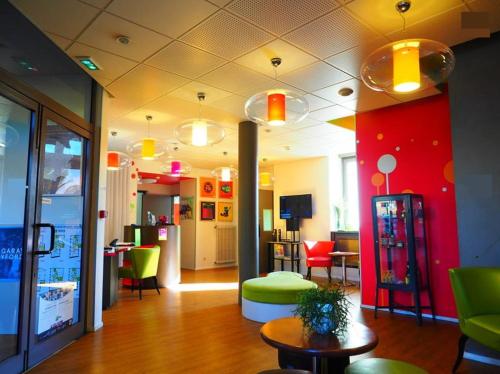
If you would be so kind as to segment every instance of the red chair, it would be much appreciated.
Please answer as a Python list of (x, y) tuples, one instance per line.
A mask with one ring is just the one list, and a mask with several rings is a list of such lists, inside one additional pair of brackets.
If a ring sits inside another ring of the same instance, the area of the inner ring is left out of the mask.
[(306, 278), (311, 280), (311, 267), (325, 267), (328, 275), (329, 282), (331, 282), (331, 269), (333, 265), (333, 258), (327, 254), (333, 251), (335, 242), (331, 241), (310, 241), (304, 240), (304, 248), (306, 255), (306, 263), (308, 270)]

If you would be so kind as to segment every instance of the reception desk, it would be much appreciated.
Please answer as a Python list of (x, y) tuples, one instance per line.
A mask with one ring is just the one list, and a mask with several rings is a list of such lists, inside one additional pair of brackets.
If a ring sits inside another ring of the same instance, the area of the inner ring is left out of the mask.
[(125, 226), (124, 233), (124, 241), (129, 242), (134, 242), (137, 246), (156, 245), (160, 247), (160, 255), (158, 267), (157, 278), (159, 287), (166, 287), (180, 283), (180, 226), (174, 225), (163, 225), (161, 226)]

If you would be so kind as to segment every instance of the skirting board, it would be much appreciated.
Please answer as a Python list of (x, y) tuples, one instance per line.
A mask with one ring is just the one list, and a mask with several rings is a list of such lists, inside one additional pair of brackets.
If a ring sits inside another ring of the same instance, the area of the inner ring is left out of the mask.
[[(458, 323), (458, 319), (456, 318), (441, 316), (436, 315), (435, 319), (449, 322)], [(414, 313), (404, 310), (394, 309), (394, 313), (404, 315), (414, 316)], [(362, 308), (374, 310), (376, 308), (373, 306), (364, 304), (360, 304)], [(428, 319), (432, 319), (432, 315), (431, 314), (423, 313), (422, 315), (423, 317)], [(383, 308), (385, 309), (379, 309), (379, 311), (384, 312), (388, 312), (387, 308)]]
[[(500, 366), (500, 360), (494, 358), (465, 351), (463, 357), (470, 360), (497, 366)], [(435, 319), (449, 322), (458, 323), (458, 319), (456, 318), (441, 316), (436, 316)], [(403, 310), (395, 309), (393, 313), (404, 315), (408, 315), (413, 316), (414, 314), (410, 312)], [(374, 306), (369, 305), (361, 304), (361, 308), (368, 309), (375, 310)], [(423, 318), (432, 319), (432, 315), (425, 313), (427, 314), (422, 314)], [(389, 312), (385, 309), (380, 309), (381, 312)]]
[(500, 360), (498, 359), (469, 352), (465, 351), (464, 354), (464, 358), (474, 361), (496, 366), (500, 366)]

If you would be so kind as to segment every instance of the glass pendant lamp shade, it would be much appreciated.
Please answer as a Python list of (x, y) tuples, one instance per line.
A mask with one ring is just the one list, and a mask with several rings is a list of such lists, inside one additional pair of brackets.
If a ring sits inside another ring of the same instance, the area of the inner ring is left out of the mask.
[(263, 187), (268, 187), (272, 186), (273, 182), (273, 177), (271, 172), (263, 171), (265, 172), (260, 172), (259, 175), (260, 186)]
[(146, 138), (132, 143), (127, 146), (127, 152), (134, 158), (141, 158), (144, 160), (155, 160), (162, 156), (167, 155), (167, 147), (161, 142), (154, 138)]
[(180, 177), (189, 174), (192, 170), (192, 166), (188, 162), (175, 159), (171, 158), (162, 165), (161, 170), (163, 173), (173, 177)]
[(140, 158), (144, 160), (155, 160), (167, 153), (167, 147), (160, 141), (150, 136), (150, 123), (153, 118), (149, 115), (146, 116), (147, 124), (147, 137), (137, 141), (133, 142), (127, 146), (127, 152), (134, 158)]
[(260, 124), (272, 126), (281, 126), (300, 122), (309, 114), (309, 105), (306, 99), (299, 94), (290, 90), (282, 89), (276, 89), (259, 93), (248, 99), (245, 105), (245, 114), (251, 120)]
[(378, 91), (384, 91), (391, 94), (400, 94), (417, 92), (439, 84), (447, 80), (455, 65), (455, 56), (450, 48), (439, 42), (426, 39), (407, 39), (387, 44), (371, 53), (362, 65), (360, 74), (363, 81), (369, 88)]
[(232, 181), (238, 177), (238, 170), (232, 167), (219, 167), (212, 170), (211, 174), (219, 180), (219, 181), (226, 182)]
[(121, 152), (115, 151), (109, 151), (107, 154), (107, 170), (112, 171), (116, 171), (122, 169), (131, 165), (131, 161), (129, 157), (125, 154)]
[(203, 119), (195, 119), (184, 122), (176, 128), (175, 133), (176, 138), (183, 144), (201, 147), (217, 144), (223, 140), (225, 136), (225, 132), (223, 128), (215, 123), (215, 122)]

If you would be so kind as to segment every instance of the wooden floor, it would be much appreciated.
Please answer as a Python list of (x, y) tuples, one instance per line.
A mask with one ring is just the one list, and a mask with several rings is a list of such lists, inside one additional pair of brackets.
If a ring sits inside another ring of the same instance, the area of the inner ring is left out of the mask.
[[(146, 290), (142, 302), (127, 290), (122, 290), (118, 303), (104, 314), (104, 328), (94, 333), (87, 334), (31, 371), (31, 373), (108, 373), (112, 374), (147, 373), (243, 373), (254, 374), (262, 370), (278, 367), (276, 351), (264, 343), (259, 336), (260, 324), (246, 320), (241, 315), (237, 300), (237, 291), (233, 289), (213, 291), (185, 291), (162, 289), (159, 297), (154, 290)], [(356, 304), (352, 311), (353, 317), (371, 327), (377, 332), (380, 342), (377, 348), (369, 354), (354, 358), (373, 356), (404, 360), (427, 369), (431, 373), (450, 373), (456, 353), (456, 343), (460, 332), (455, 324), (426, 321), (422, 327), (417, 327), (413, 318), (382, 313), (378, 320), (374, 320), (372, 311), (360, 309)], [(182, 271), (182, 282), (192, 284), (214, 282), (235, 282), (237, 275), (236, 268), (198, 271)], [(494, 373), (494, 368), (464, 360), (458, 373)], [(359, 294), (353, 289), (353, 303), (359, 303)]]

